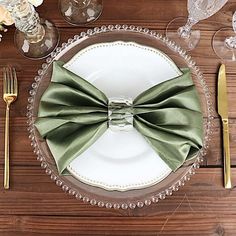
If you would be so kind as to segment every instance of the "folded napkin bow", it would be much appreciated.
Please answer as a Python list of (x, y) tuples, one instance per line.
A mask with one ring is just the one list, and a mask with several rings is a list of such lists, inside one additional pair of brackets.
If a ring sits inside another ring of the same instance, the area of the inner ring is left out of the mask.
[[(108, 128), (108, 98), (99, 90), (87, 81), (69, 71), (63, 67), (63, 62), (57, 62), (53, 63), (53, 72), (50, 85), (46, 90), (41, 98), (37, 119), (35, 125), (42, 137), (46, 140), (57, 165), (58, 170), (60, 174), (68, 174), (66, 168), (70, 163), (74, 159), (91, 146)], [(190, 74), (189, 69), (182, 69), (183, 75), (156, 85), (136, 97), (131, 106), (133, 115), (133, 125), (142, 135), (154, 150), (173, 171), (177, 170), (185, 161), (193, 158), (202, 146), (203, 134), (203, 119), (198, 96)]]

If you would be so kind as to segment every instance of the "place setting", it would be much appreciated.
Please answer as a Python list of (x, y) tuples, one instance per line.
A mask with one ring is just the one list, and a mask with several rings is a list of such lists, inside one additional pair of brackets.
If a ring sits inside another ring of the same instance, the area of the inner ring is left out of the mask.
[[(35, 9), (39, 4), (24, 0), (20, 1), (2, 0), (0, 6), (4, 7), (8, 17), (5, 25), (15, 24), (17, 29), (15, 35), (15, 46), (22, 55), (33, 60), (45, 58), (34, 79), (28, 100), (27, 113), (27, 124), (31, 145), (37, 158), (46, 175), (65, 192), (86, 203), (100, 207), (120, 209), (134, 209), (155, 204), (178, 191), (195, 173), (205, 159), (212, 139), (214, 112), (211, 93), (200, 67), (191, 55), (191, 50), (196, 50), (200, 39), (200, 31), (191, 26), (217, 13), (228, 1), (187, 1), (189, 14), (188, 19), (179, 17), (171, 21), (167, 26), (165, 35), (140, 26), (126, 25), (106, 25), (87, 30), (59, 45), (60, 34), (54, 23), (46, 19), (41, 19)], [(232, 189), (231, 175), (230, 154), (226, 68), (228, 61), (235, 61), (236, 36), (235, 36), (235, 13), (232, 19), (233, 29), (226, 28), (218, 30), (212, 39), (212, 49), (222, 61), (218, 77), (218, 112), (222, 119), (222, 132), (224, 152), (224, 181), (221, 186), (227, 189)], [(102, 1), (98, 0), (84, 1), (74, 1), (62, 0), (58, 2), (61, 15), (65, 21), (74, 26), (86, 25), (98, 19), (104, 9)], [(5, 67), (3, 71), (3, 96), (6, 106), (5, 151), (5, 177), (4, 188), (9, 189), (10, 158), (9, 153), (9, 106), (22, 94), (18, 94), (17, 71), (11, 67)]]

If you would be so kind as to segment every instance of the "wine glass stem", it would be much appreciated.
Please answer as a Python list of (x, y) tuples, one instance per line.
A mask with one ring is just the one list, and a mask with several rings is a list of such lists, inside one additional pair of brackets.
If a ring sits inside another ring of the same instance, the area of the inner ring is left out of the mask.
[(225, 45), (230, 48), (235, 49), (236, 49), (236, 36), (232, 36), (225, 39)]
[(188, 17), (187, 22), (184, 26), (180, 27), (177, 32), (178, 32), (179, 36), (183, 38), (189, 38), (191, 34), (191, 30), (192, 26), (196, 24), (198, 21), (190, 17)]
[(25, 34), (26, 39), (31, 43), (36, 43), (42, 40), (45, 34), (45, 30), (43, 26), (40, 23), (40, 19), (38, 14), (35, 10), (33, 5), (31, 5), (27, 0), (23, 0), (17, 1), (13, 0), (8, 4), (7, 8), (10, 12), (15, 23), (16, 28)]

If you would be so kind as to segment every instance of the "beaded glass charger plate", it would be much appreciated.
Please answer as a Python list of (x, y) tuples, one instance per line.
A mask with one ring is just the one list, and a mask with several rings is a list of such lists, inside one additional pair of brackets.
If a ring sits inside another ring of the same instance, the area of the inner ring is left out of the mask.
[[(35, 79), (29, 100), (28, 111), (30, 136), (34, 148), (42, 167), (46, 169), (46, 173), (66, 192), (94, 205), (119, 208), (129, 208), (140, 207), (156, 202), (175, 191), (185, 182), (199, 165), (208, 147), (212, 115), (210, 96), (208, 88), (200, 71), (191, 58), (182, 49), (159, 34), (139, 27), (127, 26), (104, 26), (76, 36), (65, 43), (52, 54), (42, 66)], [(103, 136), (81, 155), (69, 164), (68, 169), (72, 176), (60, 176), (46, 142), (41, 138), (34, 126), (34, 122), (37, 115), (40, 98), (49, 84), (52, 72), (52, 64), (53, 60), (60, 60), (66, 63), (64, 67), (87, 80), (105, 93), (109, 98), (122, 96), (134, 98), (143, 91), (159, 83), (182, 74), (178, 68), (189, 67), (200, 98), (204, 117), (204, 145), (193, 162), (185, 164), (174, 173), (152, 149), (137, 131), (133, 129), (128, 132), (107, 130)]]

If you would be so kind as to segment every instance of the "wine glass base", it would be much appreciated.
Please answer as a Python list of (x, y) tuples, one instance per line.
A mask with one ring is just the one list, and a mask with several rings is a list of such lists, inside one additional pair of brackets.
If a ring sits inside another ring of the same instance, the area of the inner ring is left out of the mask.
[(28, 58), (33, 59), (41, 59), (47, 57), (57, 46), (59, 42), (59, 33), (57, 29), (52, 22), (48, 21), (49, 20), (40, 19), (41, 21), (41, 25), (43, 26), (44, 30), (44, 34), (41, 39), (37, 42), (31, 42), (24, 33), (18, 30), (16, 30), (15, 35), (15, 44), (16, 46), (19, 50), (21, 54)]
[(102, 12), (103, 8), (103, 1), (101, 0), (80, 0), (83, 5), (79, 5), (79, 3), (74, 3), (80, 1), (70, 0), (60, 0), (59, 3), (59, 7), (62, 15), (66, 22), (68, 22), (68, 23), (76, 26), (80, 25), (84, 25), (92, 22), (98, 19)]
[(235, 36), (235, 33), (232, 28), (228, 27), (218, 30), (215, 34), (214, 33), (212, 44), (214, 51), (218, 57), (225, 61), (236, 61), (236, 49), (234, 48), (229, 47), (225, 42), (225, 39), (232, 36)]
[(178, 29), (186, 24), (187, 20), (188, 19), (183, 17), (179, 17), (174, 19), (167, 25), (166, 31), (166, 35), (170, 40), (174, 41), (177, 45), (181, 46), (184, 50), (188, 51), (192, 50), (196, 47), (200, 40), (200, 32), (201, 31), (192, 29), (189, 37), (187, 38), (182, 38), (178, 32)]

